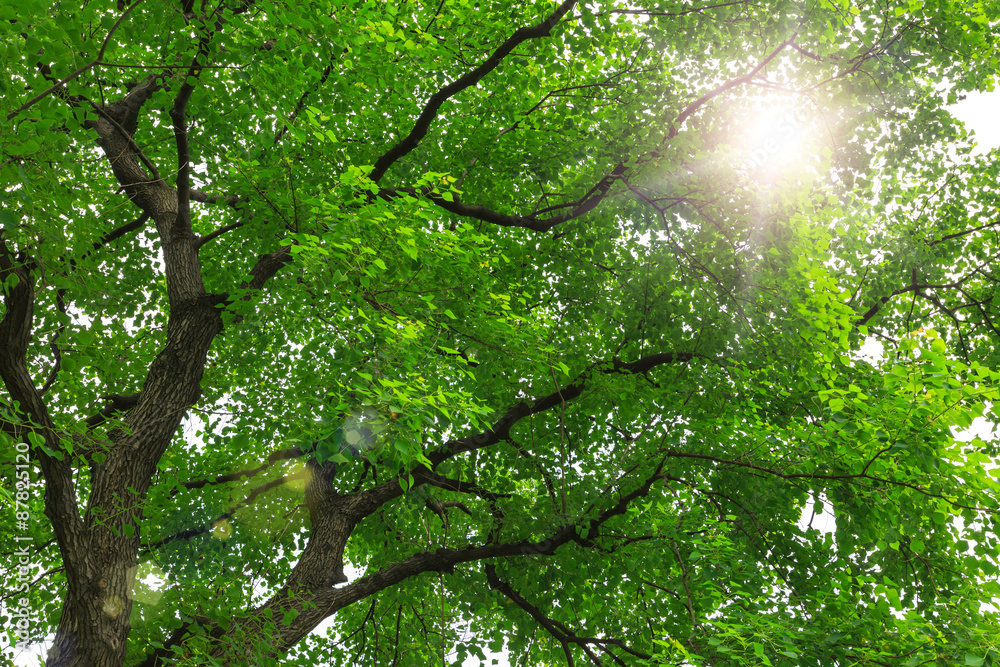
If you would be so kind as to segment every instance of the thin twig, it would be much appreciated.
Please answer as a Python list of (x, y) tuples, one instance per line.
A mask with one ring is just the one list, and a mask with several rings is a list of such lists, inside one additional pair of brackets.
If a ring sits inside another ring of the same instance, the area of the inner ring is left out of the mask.
[(45, 98), (64, 85), (95, 66), (101, 63), (103, 56), (111, 37), (131, 11), (140, 4), (143, 0), (137, 0), (127, 8), (111, 28), (105, 38), (95, 58), (90, 62), (54, 84), (49, 88), (27, 102), (17, 109), (7, 115), (7, 120), (11, 120), (19, 114), (32, 106), (39, 101)]

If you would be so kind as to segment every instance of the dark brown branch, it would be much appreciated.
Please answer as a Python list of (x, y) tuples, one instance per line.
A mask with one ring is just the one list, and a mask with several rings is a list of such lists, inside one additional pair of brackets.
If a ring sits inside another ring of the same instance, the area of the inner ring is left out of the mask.
[(509, 442), (521, 456), (527, 459), (540, 473), (554, 507), (558, 504), (556, 488), (550, 472), (541, 464), (536, 456), (522, 447), (522, 446), (512, 439)]
[(516, 47), (528, 40), (548, 36), (552, 27), (575, 5), (576, 0), (565, 0), (555, 11), (544, 20), (534, 26), (519, 28), (506, 40), (480, 65), (439, 90), (428, 101), (409, 134), (402, 140), (383, 154), (376, 162), (370, 177), (372, 181), (377, 183), (395, 162), (413, 150), (426, 134), (443, 103), (465, 89), (475, 85), (498, 66)]
[[(676, 17), (683, 16), (694, 13), (700, 13), (708, 10), (749, 4), (749, 0), (736, 0), (734, 1), (689, 8), (678, 12), (671, 12), (651, 10), (625, 9), (612, 9), (605, 14), (618, 14), (653, 17)], [(606, 13), (598, 13), (594, 16), (601, 16)]]
[(211, 529), (212, 524), (221, 519), (227, 519), (231, 518), (231, 514), (225, 513), (209, 524), (183, 530), (151, 543), (146, 546), (146, 550), (150, 551), (161, 547), (175, 540), (189, 540), (200, 535), (207, 534)]
[(188, 540), (199, 535), (208, 533), (216, 523), (222, 520), (232, 519), (238, 511), (254, 503), (260, 496), (269, 491), (288, 482), (305, 478), (307, 474), (303, 471), (277, 477), (260, 486), (255, 488), (241, 501), (235, 504), (225, 512), (217, 516), (214, 520), (207, 524), (178, 532), (146, 545), (143, 551), (152, 551), (172, 541), (179, 539)]
[(34, 385), (27, 367), (27, 352), (31, 338), (35, 296), (32, 270), (36, 267), (31, 259), (13, 254), (0, 229), (0, 288), (4, 304), (4, 312), (0, 322), (0, 378), (11, 400), (18, 404), (17, 417), (23, 424), (22, 436), (29, 430), (44, 438), (45, 448), (30, 442), (32, 456), (40, 465), (45, 482), (44, 511), (52, 526), (68, 576), (79, 576), (81, 563), (79, 544), (87, 544), (69, 461), (60, 459), (50, 453), (61, 452), (63, 447), (42, 397)]
[(426, 507), (435, 513), (441, 520), (445, 530), (447, 532), (449, 528), (448, 510), (452, 508), (459, 509), (468, 515), (473, 517), (472, 513), (465, 504), (459, 501), (440, 501), (430, 496), (425, 503)]
[(441, 208), (459, 216), (476, 219), (499, 226), (524, 228), (542, 232), (547, 231), (560, 224), (582, 216), (597, 207), (608, 195), (613, 184), (626, 173), (626, 165), (619, 163), (581, 198), (574, 202), (546, 209), (543, 213), (560, 208), (570, 209), (558, 214), (548, 217), (510, 215), (501, 213), (480, 205), (462, 203), (456, 195), (449, 199), (427, 190), (419, 191), (411, 188), (385, 189), (379, 191), (378, 196), (388, 200), (400, 195), (423, 195), (430, 201)]
[(874, 476), (864, 473), (837, 474), (803, 473), (784, 473), (778, 470), (744, 461), (733, 460), (709, 455), (685, 452), (669, 451), (666, 455), (672, 458), (686, 458), (697, 459), (715, 462), (724, 465), (746, 468), (774, 476), (782, 479), (791, 480), (805, 479), (812, 480), (847, 481), (866, 480), (910, 489), (926, 496), (941, 499), (955, 507), (988, 514), (999, 514), (1000, 510), (984, 507), (967, 505), (956, 501), (942, 494), (932, 492), (912, 483)]
[(958, 238), (986, 229), (1000, 225), (1000, 221), (995, 221), (957, 232), (946, 235), (939, 239), (934, 240), (927, 243), (928, 246), (933, 246), (941, 243)]
[(649, 660), (652, 656), (631, 648), (620, 639), (595, 638), (579, 636), (564, 624), (546, 615), (536, 606), (530, 603), (507, 583), (501, 580), (497, 574), (495, 565), (488, 563), (484, 569), (488, 583), (493, 590), (497, 590), (523, 610), (559, 642), (563, 648), (569, 664), (573, 664), (570, 648), (571, 643), (580, 646), (594, 664), (601, 664), (588, 646), (593, 645), (598, 646), (620, 665), (625, 664), (620, 658), (609, 651), (608, 646), (614, 646), (636, 657)]
[(195, 201), (201, 203), (214, 204), (220, 201), (224, 202), (228, 206), (232, 208), (237, 208), (237, 205), (240, 201), (238, 195), (223, 195), (221, 194), (211, 195), (195, 188), (190, 188), (189, 191), (191, 201)]
[[(499, 226), (526, 228), (534, 231), (545, 232), (560, 224), (583, 216), (598, 206), (609, 194), (614, 183), (626, 177), (630, 169), (624, 162), (620, 162), (583, 196), (574, 202), (551, 207), (529, 216), (512, 215), (501, 213), (480, 205), (463, 203), (456, 195), (446, 198), (427, 187), (420, 189), (411, 188), (379, 189), (378, 196), (388, 200), (403, 195), (425, 197), (434, 204), (456, 215), (479, 220)], [(688, 105), (671, 125), (661, 144), (665, 145), (677, 136), (685, 121), (712, 99), (735, 87), (750, 82), (789, 45), (793, 44), (796, 34), (783, 42), (744, 75), (733, 79), (706, 93)], [(659, 156), (657, 151), (653, 151), (639, 158), (636, 163), (641, 164)], [(377, 166), (371, 177), (376, 183), (385, 172), (378, 173)], [(548, 217), (538, 217), (556, 210), (564, 211)]]
[(121, 226), (112, 231), (93, 244), (93, 251), (97, 251), (108, 244), (127, 234), (140, 229), (149, 221), (150, 217), (148, 213), (144, 212), (136, 220)]
[(757, 75), (761, 71), (781, 53), (785, 48), (794, 43), (798, 33), (794, 33), (791, 37), (780, 44), (747, 73), (729, 81), (708, 92), (690, 104), (684, 110), (677, 118), (665, 140), (668, 141), (676, 137), (685, 121), (689, 118), (699, 109), (714, 98), (731, 89), (740, 85), (751, 82)]
[(108, 403), (99, 412), (85, 419), (84, 422), (88, 428), (92, 429), (110, 419), (114, 414), (126, 412), (135, 407), (139, 403), (140, 393), (128, 394), (130, 395), (112, 394), (106, 395), (101, 397)]
[(287, 121), (280, 129), (277, 133), (272, 144), (278, 145), (290, 126), (294, 124), (297, 118), (305, 106), (306, 101), (309, 95), (313, 90), (317, 90), (324, 85), (332, 71), (335, 58), (335, 54), (331, 52), (330, 61), (324, 69), (319, 80), (312, 89), (305, 90), (301, 95), (295, 107), (288, 117)]
[(177, 217), (175, 225), (175, 233), (180, 234), (187, 233), (191, 228), (190, 207), (190, 151), (186, 118), (186, 106), (194, 90), (194, 85), (189, 82), (197, 77), (200, 71), (198, 67), (198, 57), (197, 55), (188, 70), (185, 81), (180, 90), (169, 113), (172, 120), (177, 153), (177, 159), (178, 169), (176, 178), (177, 200)]
[(806, 57), (819, 62), (823, 62), (823, 58), (813, 53), (802, 48), (796, 44), (790, 44), (794, 50), (799, 53)]
[(252, 290), (261, 290), (267, 281), (271, 278), (287, 264), (293, 260), (291, 253), (291, 246), (285, 246), (269, 254), (259, 256), (256, 264), (250, 271), (251, 280), (244, 284), (242, 287)]
[[(169, 113), (171, 118), (177, 151), (178, 170), (176, 179), (177, 197), (177, 217), (175, 234), (189, 234), (191, 229), (190, 206), (191, 197), (190, 190), (190, 171), (191, 165), (190, 146), (186, 116), (186, 108), (202, 69), (201, 62), (208, 62), (209, 46), (216, 30), (220, 30), (223, 24), (221, 20), (216, 21), (213, 28), (209, 28), (209, 18), (203, 22), (202, 33), (199, 39), (197, 51), (185, 75), (183, 83)], [(224, 6), (221, 2), (212, 14), (219, 12)]]
[[(294, 644), (326, 617), (340, 609), (414, 576), (427, 572), (452, 572), (455, 566), (464, 563), (502, 557), (519, 556), (550, 556), (560, 547), (570, 542), (575, 542), (584, 546), (592, 546), (592, 539), (598, 537), (599, 528), (610, 519), (625, 514), (630, 503), (647, 495), (654, 484), (662, 478), (659, 467), (640, 487), (622, 497), (620, 501), (592, 519), (564, 526), (540, 542), (523, 541), (472, 546), (461, 549), (439, 549), (433, 552), (417, 554), (337, 589), (327, 587), (315, 588), (308, 594), (294, 600), (281, 596), (274, 598), (256, 613), (267, 613), (279, 605), (283, 608), (293, 605), (301, 611), (291, 625), (282, 628), (281, 646)], [(582, 539), (585, 530), (588, 538)]]
[(564, 625), (548, 617), (535, 606), (531, 604), (519, 594), (508, 584), (499, 579), (496, 573), (495, 564), (487, 563), (484, 568), (487, 581), (492, 590), (497, 590), (523, 610), (560, 643), (567, 660), (567, 664), (571, 667), (575, 664), (570, 645), (571, 640), (578, 638), (567, 630)]
[(508, 498), (512, 495), (505, 493), (496, 493), (484, 490), (473, 482), (457, 480), (445, 477), (424, 468), (413, 472), (414, 478), (431, 486), (454, 492), (472, 495), (494, 502), (501, 498)]
[[(246, 302), (251, 300), (255, 293), (263, 289), (264, 285), (286, 265), (292, 262), (291, 246), (285, 246), (273, 252), (258, 256), (256, 263), (250, 272), (250, 280), (242, 282), (239, 287), (243, 295), (239, 300)], [(243, 321), (243, 315), (237, 313), (234, 322), (239, 323)], [(233, 300), (226, 300), (227, 306), (232, 304)]]
[[(272, 598), (246, 616), (234, 618), (229, 632), (238, 634), (246, 624), (256, 623), (259, 618), (296, 610), (289, 623), (280, 625), (274, 639), (272, 654), (278, 655), (310, 632), (325, 618), (339, 610), (414, 576), (427, 572), (452, 572), (458, 564), (500, 557), (552, 555), (560, 547), (570, 542), (592, 547), (600, 527), (611, 518), (625, 514), (630, 503), (648, 494), (654, 483), (661, 479), (659, 468), (638, 488), (622, 497), (620, 501), (591, 519), (564, 526), (539, 543), (524, 541), (477, 545), (459, 549), (439, 549), (430, 553), (420, 553), (385, 567), (344, 587), (334, 588), (335, 583), (346, 581), (339, 570), (343, 546), (352, 527), (366, 515), (379, 493), (375, 490), (350, 496), (339, 496), (320, 480), (326, 473), (310, 460), (313, 476), (307, 488), (307, 503), (314, 505), (310, 509), (313, 526), (309, 542), (289, 580)], [(379, 486), (394, 486), (398, 497), (399, 483), (394, 480)], [(326, 567), (320, 571), (309, 571), (318, 565)], [(317, 496), (310, 501), (309, 494)]]
[[(271, 467), (274, 463), (299, 457), (305, 454), (301, 449), (295, 447), (290, 449), (279, 450), (271, 453), (263, 464), (257, 467), (220, 475), (214, 478), (184, 482), (179, 486), (189, 490), (202, 488), (206, 486), (215, 485), (238, 481), (244, 478), (251, 478)], [(179, 487), (172, 490), (171, 495), (176, 495), (179, 491)]]
[(532, 405), (522, 402), (509, 409), (489, 430), (473, 435), (450, 441), (439, 450), (429, 454), (428, 458), (434, 466), (458, 454), (493, 445), (510, 439), (510, 429), (519, 421), (527, 417), (550, 409), (577, 398), (582, 394), (594, 372), (630, 374), (644, 374), (661, 365), (686, 362), (696, 358), (707, 359), (703, 354), (683, 352), (669, 352), (649, 355), (633, 362), (624, 362), (616, 360), (602, 364), (596, 364), (576, 377), (572, 383), (566, 387), (536, 400)]
[[(644, 374), (661, 365), (686, 362), (698, 358), (706, 358), (698, 353), (676, 352), (669, 352), (649, 355), (633, 362), (624, 362), (617, 360), (597, 366), (597, 370), (604, 373), (629, 374)], [(584, 390), (592, 373), (588, 372), (579, 376), (567, 387), (556, 391), (543, 398), (537, 400), (531, 409), (531, 413), (535, 414), (562, 404), (580, 396)]]
[[(52, 337), (49, 344), (53, 355), (53, 365), (46, 381), (38, 392), (42, 395), (45, 395), (54, 383), (62, 366), (62, 361), (61, 350), (58, 344), (58, 340), (64, 332), (66, 327), (65, 323), (60, 323), (59, 327)], [(58, 289), (56, 295), (56, 305), (57, 309), (62, 315), (67, 316), (67, 311), (65, 299), (65, 289)]]
[(878, 299), (877, 303), (870, 307), (862, 316), (855, 320), (853, 324), (855, 327), (867, 324), (879, 311), (881, 307), (890, 301), (893, 297), (908, 293), (916, 292), (918, 295), (923, 296), (922, 291), (926, 289), (957, 289), (972, 276), (967, 276), (966, 278), (952, 283), (940, 284), (929, 284), (913, 282), (908, 286), (894, 290), (889, 294)]
[(176, 193), (161, 180), (151, 181), (149, 175), (137, 157), (131, 137), (138, 127), (138, 119), (144, 105), (155, 92), (161, 88), (159, 81), (163, 75), (155, 74), (147, 77), (133, 88), (124, 98), (101, 109), (118, 124), (110, 123), (103, 114), (98, 113), (96, 119), (86, 119), (84, 126), (97, 132), (98, 142), (104, 151), (115, 177), (123, 187), (128, 197), (143, 211), (149, 213), (155, 220), (158, 212), (171, 209), (172, 199)]
[(207, 235), (198, 238), (196, 242), (196, 247), (200, 248), (203, 245), (228, 232), (243, 226), (245, 223), (241, 222), (237, 222), (222, 227), (214, 231)]

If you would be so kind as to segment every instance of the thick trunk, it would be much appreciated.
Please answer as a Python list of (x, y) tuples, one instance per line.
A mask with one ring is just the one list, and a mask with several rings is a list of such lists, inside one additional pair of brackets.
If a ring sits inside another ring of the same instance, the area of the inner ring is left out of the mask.
[(69, 585), (60, 623), (46, 665), (114, 667), (124, 662), (142, 522), (142, 506), (158, 461), (169, 445), (187, 410), (197, 399), (206, 354), (213, 338), (222, 328), (221, 318), (212, 299), (205, 298), (174, 311), (167, 343), (153, 364), (137, 405), (126, 420), (126, 427), (115, 432), (104, 462), (95, 466), (90, 501), (85, 516), (85, 542), (66, 559), (76, 563), (75, 576), (69, 576)]
[[(60, 544), (67, 567), (67, 592), (58, 629), (46, 662), (51, 666), (116, 667), (124, 663), (144, 504), (158, 462), (171, 442), (188, 409), (198, 400), (207, 353), (215, 336), (223, 330), (220, 307), (225, 298), (205, 293), (199, 264), (197, 239), (179, 215), (177, 190), (143, 172), (127, 129), (135, 128), (134, 118), (155, 86), (151, 78), (119, 103), (109, 107), (89, 124), (96, 132), (114, 173), (133, 202), (155, 221), (164, 258), (170, 309), (165, 346), (151, 365), (135, 407), (126, 415), (122, 427), (111, 430), (102, 459), (94, 462), (89, 503), (84, 514), (79, 539), (72, 543)], [(62, 520), (52, 515), (54, 525)]]

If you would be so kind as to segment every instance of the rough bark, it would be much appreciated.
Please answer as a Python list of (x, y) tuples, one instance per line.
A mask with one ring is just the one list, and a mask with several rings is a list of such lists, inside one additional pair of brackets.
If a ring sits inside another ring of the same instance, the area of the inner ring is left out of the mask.
[[(124, 418), (123, 427), (110, 431), (103, 460), (93, 464), (90, 498), (82, 517), (72, 500), (76, 497), (65, 462), (43, 467), (48, 497), (53, 496), (51, 515), (67, 570), (68, 588), (58, 629), (47, 659), (47, 665), (117, 666), (124, 662), (142, 522), (142, 506), (159, 461), (190, 406), (197, 402), (207, 353), (214, 337), (223, 329), (220, 308), (226, 297), (205, 293), (197, 251), (198, 240), (191, 230), (189, 221), (178, 215), (178, 191), (143, 169), (137, 147), (131, 136), (144, 103), (157, 88), (158, 77), (149, 77), (122, 100), (104, 108), (87, 125), (95, 131), (112, 170), (132, 202), (154, 221), (164, 255), (170, 312), (165, 345), (152, 363), (137, 400)], [(17, 397), (34, 421), (42, 425), (51, 450), (61, 449), (40, 401)], [(18, 309), (8, 309), (8, 320), (18, 315), (23, 337), (30, 332), (30, 299)], [(8, 355), (17, 354), (17, 359), (5, 359), (4, 368), (24, 368), (25, 346), (9, 348)], [(25, 377), (4, 378), (8, 386), (23, 386), (25, 397), (31, 399), (30, 381)]]

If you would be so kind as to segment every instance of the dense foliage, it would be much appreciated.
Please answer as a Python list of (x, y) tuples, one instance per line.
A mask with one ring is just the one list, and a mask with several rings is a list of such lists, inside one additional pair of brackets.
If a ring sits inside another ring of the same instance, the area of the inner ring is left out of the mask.
[(965, 131), (943, 108), (967, 91), (991, 89), (998, 65), (996, 3), (967, 0), (611, 0), (550, 2), (205, 0), (65, 3), (25, 0), (1, 6), (3, 38), (0, 379), (5, 624), (7, 646), (44, 642), (48, 665), (462, 664), (500, 653), (516, 665), (979, 665), (999, 663), (996, 445), (972, 420), (994, 421), (1000, 376), (996, 259), (1000, 250), (996, 154), (974, 157)]

